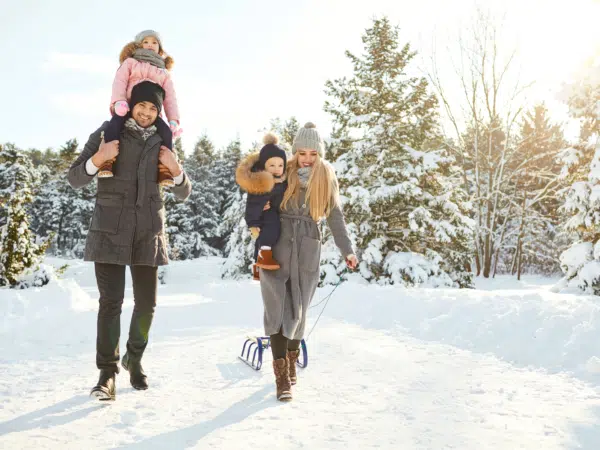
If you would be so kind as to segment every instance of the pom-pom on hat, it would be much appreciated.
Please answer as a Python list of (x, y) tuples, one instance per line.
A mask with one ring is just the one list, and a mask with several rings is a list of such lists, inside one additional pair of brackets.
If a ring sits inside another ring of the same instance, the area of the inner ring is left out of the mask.
[(286, 167), (287, 157), (286, 152), (281, 147), (277, 145), (279, 143), (279, 139), (274, 133), (268, 132), (263, 138), (263, 142), (264, 146), (261, 148), (259, 156), (258, 169), (264, 171), (266, 163), (270, 158), (277, 157), (282, 158), (284, 163), (284, 172)]

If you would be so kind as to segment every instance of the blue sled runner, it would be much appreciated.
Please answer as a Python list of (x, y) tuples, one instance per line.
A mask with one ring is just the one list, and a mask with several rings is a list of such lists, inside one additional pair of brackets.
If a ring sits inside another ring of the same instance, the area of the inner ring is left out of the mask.
[[(241, 354), (239, 358), (254, 369), (258, 371), (261, 369), (263, 361), (263, 354), (265, 350), (269, 349), (270, 345), (270, 337), (260, 337), (248, 336), (243, 346)], [(304, 339), (301, 341), (300, 354), (296, 364), (301, 368), (306, 368), (308, 361), (306, 343)]]

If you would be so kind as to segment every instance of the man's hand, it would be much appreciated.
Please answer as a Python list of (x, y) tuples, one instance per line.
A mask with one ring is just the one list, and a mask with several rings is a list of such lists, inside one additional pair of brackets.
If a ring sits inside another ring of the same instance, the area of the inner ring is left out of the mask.
[(174, 178), (180, 175), (182, 171), (181, 167), (174, 152), (170, 151), (167, 147), (161, 146), (159, 154), (159, 161), (167, 167)]
[(92, 157), (92, 163), (97, 167), (101, 167), (105, 162), (114, 160), (119, 153), (119, 141), (115, 140), (108, 143), (106, 143), (102, 140), (98, 150)]
[(358, 261), (357, 257), (353, 254), (346, 256), (346, 265), (352, 270), (356, 269), (356, 268), (358, 265)]

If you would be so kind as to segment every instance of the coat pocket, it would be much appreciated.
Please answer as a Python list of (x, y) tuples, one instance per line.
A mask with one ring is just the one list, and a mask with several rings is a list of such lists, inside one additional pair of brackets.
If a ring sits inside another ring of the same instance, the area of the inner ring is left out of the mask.
[(310, 272), (319, 271), (321, 251), (321, 243), (319, 240), (304, 236), (300, 242), (299, 251), (299, 259), (298, 264), (300, 269)]
[(153, 195), (150, 199), (150, 204), (152, 224), (152, 230), (156, 233), (160, 233), (164, 231), (165, 211), (164, 202), (159, 195)]
[(117, 234), (118, 232), (123, 206), (124, 198), (122, 194), (116, 193), (99, 193), (97, 196), (95, 207), (90, 228), (91, 231), (97, 231), (112, 234)]

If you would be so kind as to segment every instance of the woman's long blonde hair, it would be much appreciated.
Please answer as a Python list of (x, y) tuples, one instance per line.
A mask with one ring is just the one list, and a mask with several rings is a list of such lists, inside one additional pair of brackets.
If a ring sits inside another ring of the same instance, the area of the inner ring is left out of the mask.
[[(306, 202), (309, 206), (310, 214), (313, 219), (316, 223), (321, 219), (328, 216), (333, 208), (340, 205), (338, 181), (333, 168), (318, 156), (312, 168), (311, 175), (308, 182), (306, 193)], [(299, 165), (297, 155), (289, 160), (287, 166), (287, 173), (288, 187), (286, 191), (280, 208), (284, 211), (291, 200), (295, 207), (298, 207), (298, 199), (301, 187), (298, 173)]]

